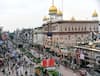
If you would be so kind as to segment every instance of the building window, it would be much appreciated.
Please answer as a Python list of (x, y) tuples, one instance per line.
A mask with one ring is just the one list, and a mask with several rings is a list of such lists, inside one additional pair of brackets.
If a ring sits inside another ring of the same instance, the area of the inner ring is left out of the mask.
[(86, 27), (85, 25), (84, 31), (86, 31)]
[(70, 41), (70, 34), (68, 37)]
[(58, 37), (57, 40), (58, 42)]
[(70, 27), (69, 26), (68, 31), (70, 31)]
[(98, 31), (98, 27), (97, 26), (96, 31)]
[(56, 30), (56, 26), (52, 26), (51, 28), (53, 30), (51, 31)]
[(90, 26), (90, 30), (91, 32), (91, 28)]
[(67, 28), (65, 28), (65, 31), (67, 31)]
[(81, 29), (83, 32), (83, 27)]
[(67, 36), (66, 35), (65, 40), (67, 40)]
[(72, 30), (73, 32), (73, 28), (72, 26)]
[(75, 34), (75, 37), (77, 37), (77, 34)]
[(48, 27), (45, 27), (45, 31), (48, 31)]
[(77, 31), (77, 28), (75, 26), (75, 31)]
[(80, 27), (78, 29), (80, 32)]
[(94, 30), (95, 32), (95, 28), (94, 26)]
[(61, 35), (60, 39), (62, 40), (63, 38)]

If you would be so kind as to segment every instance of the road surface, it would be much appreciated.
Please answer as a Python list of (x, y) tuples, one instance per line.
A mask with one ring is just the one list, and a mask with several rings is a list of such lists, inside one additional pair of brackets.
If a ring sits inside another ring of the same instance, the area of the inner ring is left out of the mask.
[(65, 66), (60, 65), (60, 68), (59, 66), (58, 71), (62, 73), (63, 75), (64, 76), (79, 76), (78, 73), (74, 73), (73, 71), (69, 69), (64, 67)]

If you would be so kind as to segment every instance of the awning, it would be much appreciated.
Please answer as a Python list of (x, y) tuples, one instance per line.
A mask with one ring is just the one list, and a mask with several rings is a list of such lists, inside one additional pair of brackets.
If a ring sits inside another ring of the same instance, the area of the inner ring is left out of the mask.
[(100, 50), (91, 48), (80, 46), (74, 46), (74, 48), (84, 49), (89, 51), (100, 52)]

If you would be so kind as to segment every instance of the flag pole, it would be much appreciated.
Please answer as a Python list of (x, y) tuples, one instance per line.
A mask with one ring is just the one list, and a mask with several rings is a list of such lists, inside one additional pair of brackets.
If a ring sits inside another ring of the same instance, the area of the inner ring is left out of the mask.
[(54, 0), (52, 0), (52, 5), (54, 5)]
[[(61, 5), (62, 11), (63, 13), (63, 0), (61, 0)], [(63, 19), (63, 14), (62, 17)]]

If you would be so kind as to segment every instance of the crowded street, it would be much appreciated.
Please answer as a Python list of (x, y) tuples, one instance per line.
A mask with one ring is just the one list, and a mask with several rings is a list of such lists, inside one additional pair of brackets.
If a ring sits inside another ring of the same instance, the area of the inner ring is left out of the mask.
[(100, 76), (100, 0), (0, 0), (0, 76)]

